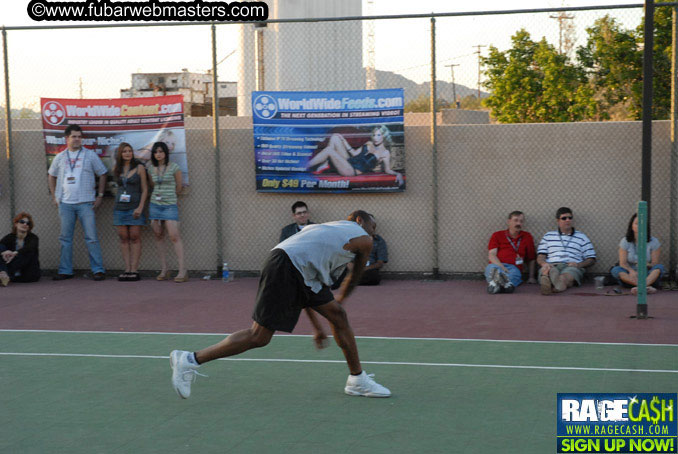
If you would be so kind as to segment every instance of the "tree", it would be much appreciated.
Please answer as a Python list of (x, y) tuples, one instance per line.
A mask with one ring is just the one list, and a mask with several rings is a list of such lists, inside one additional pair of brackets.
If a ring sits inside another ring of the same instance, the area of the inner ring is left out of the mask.
[(477, 98), (477, 96), (470, 94), (461, 99), (460, 104), (460, 109), (471, 110), (483, 110), (482, 101)]
[[(671, 99), (671, 66), (672, 38), (672, 7), (660, 7), (658, 1), (655, 8), (654, 24), (655, 26), (654, 34), (653, 53), (653, 92), (652, 115), (653, 119), (667, 119), (670, 117)], [(636, 30), (637, 43), (644, 43), (644, 24), (642, 21)], [(638, 84), (641, 85), (637, 91), (639, 100), (638, 105), (642, 106), (642, 65)], [(640, 119), (641, 115), (636, 116)]]
[(642, 54), (637, 45), (636, 38), (631, 31), (624, 30), (616, 20), (607, 15), (595, 21), (593, 26), (586, 29), (588, 37), (585, 46), (580, 47), (577, 51), (578, 58), (582, 66), (587, 73), (592, 87), (596, 94), (597, 104), (601, 119), (610, 119), (610, 112), (615, 106), (635, 117), (640, 111), (641, 107), (639, 100), (642, 95), (642, 85), (639, 85), (640, 74), (642, 74)]
[(543, 38), (538, 42), (534, 42), (526, 30), (520, 29), (512, 38), (512, 48), (503, 53), (491, 45), (488, 57), (481, 57), (487, 79), (483, 85), (490, 90), (491, 95), (483, 101), (483, 105), (491, 108), (493, 117), (498, 121), (504, 123), (550, 122), (579, 121), (594, 118), (596, 113), (593, 91), (587, 82), (586, 74), (581, 68), (570, 63), (567, 55), (562, 55)]
[[(593, 26), (586, 29), (588, 36), (586, 45), (579, 48), (577, 54), (582, 66), (585, 70), (596, 93), (598, 111), (602, 112), (602, 118), (609, 118), (611, 113), (616, 112), (619, 119), (638, 119), (642, 118), (643, 60), (644, 26), (643, 22), (634, 30), (625, 30), (615, 19), (605, 16), (594, 22)], [(653, 119), (667, 119), (670, 114), (671, 80), (672, 10), (668, 7), (660, 7), (658, 2), (655, 11), (655, 23), (653, 53)]]
[[(404, 112), (431, 112), (430, 96), (425, 95), (421, 95), (416, 99), (405, 104)], [(437, 103), (437, 109), (451, 108), (451, 103), (443, 98), (438, 98)]]

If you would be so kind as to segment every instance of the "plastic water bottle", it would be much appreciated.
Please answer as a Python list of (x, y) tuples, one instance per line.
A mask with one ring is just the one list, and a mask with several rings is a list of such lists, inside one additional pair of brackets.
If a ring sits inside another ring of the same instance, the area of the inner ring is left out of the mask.
[(222, 282), (229, 282), (233, 280), (233, 274), (230, 272), (227, 261), (223, 263), (222, 272)]

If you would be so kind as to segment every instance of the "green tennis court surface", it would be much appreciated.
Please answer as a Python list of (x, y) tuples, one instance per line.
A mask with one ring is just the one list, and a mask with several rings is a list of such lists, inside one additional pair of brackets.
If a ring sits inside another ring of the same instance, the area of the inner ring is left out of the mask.
[(268, 347), (230, 359), (209, 363), (199, 370), (210, 378), (197, 377), (190, 400), (181, 400), (171, 388), (168, 355), (171, 349), (197, 349), (222, 339), (220, 335), (0, 331), (0, 453), (401, 453), (410, 452), (433, 453), (555, 453), (556, 393), (561, 392), (622, 393), (675, 392), (678, 381), (678, 345), (647, 345), (369, 338), (357, 339), (365, 370), (394, 393), (390, 399), (371, 399), (346, 396), (343, 389), (348, 372), (340, 350), (334, 345), (323, 351), (314, 350), (309, 336), (276, 336)]

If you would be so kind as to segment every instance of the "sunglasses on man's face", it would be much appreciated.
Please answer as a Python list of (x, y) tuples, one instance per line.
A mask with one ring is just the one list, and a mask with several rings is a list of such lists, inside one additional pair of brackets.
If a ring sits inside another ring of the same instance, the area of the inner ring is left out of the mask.
[(560, 220), (572, 220), (573, 218), (573, 216), (564, 216), (560, 217)]
[(27, 220), (21, 219), (23, 220), (19, 220), (18, 223), (22, 224), (29, 225), (30, 222)]

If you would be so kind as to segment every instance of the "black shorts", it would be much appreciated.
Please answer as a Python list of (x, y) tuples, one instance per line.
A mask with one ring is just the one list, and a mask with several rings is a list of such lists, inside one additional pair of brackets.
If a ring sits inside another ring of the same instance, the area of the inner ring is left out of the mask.
[(298, 321), (302, 308), (321, 306), (334, 300), (334, 296), (328, 287), (323, 285), (322, 289), (316, 294), (305, 284), (301, 273), (297, 270), (284, 250), (280, 249), (274, 249), (270, 253), (264, 265), (260, 279), (255, 308), (252, 317), (255, 322), (273, 331), (279, 331), (292, 332)]

